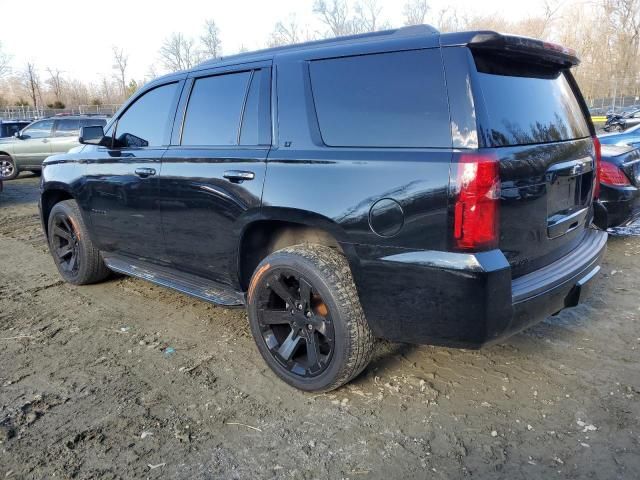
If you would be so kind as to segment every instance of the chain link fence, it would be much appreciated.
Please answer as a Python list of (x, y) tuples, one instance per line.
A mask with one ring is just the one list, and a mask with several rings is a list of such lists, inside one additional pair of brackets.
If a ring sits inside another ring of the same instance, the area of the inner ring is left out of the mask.
[(640, 109), (640, 97), (636, 96), (623, 96), (619, 97), (608, 97), (593, 99), (586, 102), (591, 110), (592, 114), (599, 115), (604, 115), (610, 111), (618, 111), (627, 109), (636, 106)]
[(25, 106), (8, 106), (0, 108), (0, 119), (7, 120), (32, 120), (59, 115), (79, 115), (94, 114), (112, 116), (120, 106), (119, 104), (111, 104), (107, 105), (78, 105), (77, 107), (60, 109)]

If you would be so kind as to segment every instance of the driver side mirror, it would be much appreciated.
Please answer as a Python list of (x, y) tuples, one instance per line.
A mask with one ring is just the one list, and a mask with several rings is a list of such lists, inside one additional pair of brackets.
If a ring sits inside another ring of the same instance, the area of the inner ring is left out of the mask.
[(14, 138), (18, 139), (22, 139), (22, 137), (19, 131), (18, 131), (14, 133)]
[(80, 144), (93, 145), (97, 145), (102, 146), (106, 145), (106, 138), (104, 134), (104, 130), (102, 126), (84, 126), (80, 128), (79, 142)]

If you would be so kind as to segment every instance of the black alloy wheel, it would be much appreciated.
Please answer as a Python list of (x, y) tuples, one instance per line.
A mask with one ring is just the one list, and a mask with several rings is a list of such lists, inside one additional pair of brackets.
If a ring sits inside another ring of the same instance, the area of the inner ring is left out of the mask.
[(53, 252), (60, 267), (63, 271), (72, 274), (77, 273), (80, 267), (79, 262), (80, 252), (79, 239), (77, 231), (74, 227), (72, 220), (63, 213), (56, 213), (52, 220), (53, 228), (51, 232)]
[(315, 244), (299, 244), (280, 249), (266, 256), (254, 270), (247, 292), (247, 305), (250, 328), (258, 349), (266, 363), (279, 378), (293, 387), (309, 392), (326, 392), (339, 387), (357, 376), (368, 364), (373, 353), (374, 338), (363, 312), (347, 258), (336, 248)]
[(257, 319), (262, 338), (273, 359), (291, 374), (303, 378), (315, 377), (324, 372), (331, 361), (334, 352), (335, 332), (331, 316), (325, 303), (317, 290), (312, 286), (311, 282), (299, 273), (290, 269), (281, 268), (271, 271), (266, 279), (265, 288), (261, 291), (257, 300)]
[(109, 274), (109, 270), (106, 266), (99, 250), (95, 247), (90, 238), (78, 205), (74, 200), (69, 199), (57, 203), (52, 207), (47, 220), (47, 230), (49, 249), (53, 257), (59, 272), (65, 281), (77, 285), (91, 284), (104, 280)]

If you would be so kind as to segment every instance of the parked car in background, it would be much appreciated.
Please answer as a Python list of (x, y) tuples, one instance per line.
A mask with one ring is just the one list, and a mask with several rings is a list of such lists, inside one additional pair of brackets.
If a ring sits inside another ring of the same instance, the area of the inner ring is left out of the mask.
[(605, 208), (596, 210), (599, 225), (609, 227), (625, 226), (636, 221), (640, 218), (640, 150), (634, 147), (626, 145), (612, 145), (606, 144), (601, 146), (600, 182), (599, 203)]
[(601, 145), (629, 145), (640, 149), (640, 124), (639, 124), (622, 132), (609, 133), (598, 135)]
[(65, 153), (79, 144), (78, 139), (80, 128), (84, 126), (106, 126), (107, 118), (103, 116), (64, 116), (47, 118), (35, 121), (16, 133), (12, 139), (0, 139), (0, 179), (7, 180), (13, 179), (22, 171), (40, 172), (43, 160), (47, 157), (59, 153)]
[(25, 127), (29, 125), (32, 121), (22, 120), (0, 120), (0, 138), (12, 137), (18, 132)]
[(614, 113), (608, 115), (603, 129), (607, 132), (614, 131), (624, 131), (629, 128), (634, 126), (640, 124), (640, 109), (636, 107), (624, 112)]
[(599, 148), (584, 100), (569, 69), (579, 62), (573, 51), (547, 42), (483, 31), (441, 34), (431, 27), (419, 26), (320, 41), (243, 54), (207, 63), (151, 81), (130, 98), (107, 127), (83, 127), (81, 136), (84, 148), (46, 159), (41, 186), (40, 214), (52, 256), (63, 279), (77, 285), (105, 280), (111, 270), (139, 277), (224, 306), (246, 305), (251, 330), (260, 353), (275, 374), (293, 386), (308, 391), (329, 391), (350, 380), (366, 367), (372, 355), (374, 336), (404, 342), (475, 348), (501, 340), (585, 298), (606, 249), (607, 234), (591, 227)]

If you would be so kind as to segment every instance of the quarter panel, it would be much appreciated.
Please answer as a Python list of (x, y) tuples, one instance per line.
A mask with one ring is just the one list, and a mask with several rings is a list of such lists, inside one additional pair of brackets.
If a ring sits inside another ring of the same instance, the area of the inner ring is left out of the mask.
[[(451, 152), (444, 150), (385, 150), (327, 149), (303, 151), (288, 151), (281, 149), (271, 153), (268, 160), (268, 169), (263, 196), (263, 207), (281, 207), (298, 209), (328, 218), (334, 222), (344, 231), (346, 242), (354, 243), (424, 249), (445, 249), (447, 240), (446, 230), (447, 220), (447, 191)], [(382, 236), (372, 230), (370, 224), (370, 212), (373, 205), (381, 199), (390, 199), (398, 203), (402, 211), (403, 221), (396, 233), (389, 236)]]

